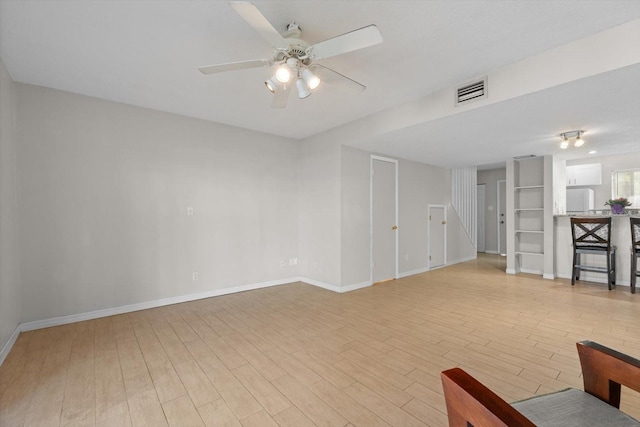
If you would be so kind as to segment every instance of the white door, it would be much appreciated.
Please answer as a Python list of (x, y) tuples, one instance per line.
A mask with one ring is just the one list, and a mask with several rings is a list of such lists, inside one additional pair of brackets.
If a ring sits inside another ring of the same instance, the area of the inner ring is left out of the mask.
[(477, 187), (477, 252), (485, 252), (485, 184), (478, 184)]
[(372, 225), (372, 271), (371, 276), (374, 283), (397, 278), (397, 221), (396, 192), (397, 162), (392, 159), (386, 159), (378, 157), (372, 157), (371, 165)]
[(429, 206), (429, 242), (428, 246), (429, 256), (429, 268), (431, 269), (444, 266), (446, 263), (446, 210), (445, 206), (437, 205)]
[(498, 205), (497, 216), (498, 228), (497, 226), (498, 234), (497, 238), (498, 244), (498, 252), (502, 255), (506, 255), (506, 223), (507, 219), (506, 210), (506, 180), (499, 180), (497, 183)]

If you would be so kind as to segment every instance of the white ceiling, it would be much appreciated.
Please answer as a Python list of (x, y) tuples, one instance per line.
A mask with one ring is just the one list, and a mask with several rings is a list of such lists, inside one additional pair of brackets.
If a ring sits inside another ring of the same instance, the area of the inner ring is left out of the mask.
[[(15, 81), (48, 87), (298, 139), (306, 138), (355, 120), (460, 84), (495, 69), (640, 17), (640, 1), (499, 1), (495, 0), (473, 1), (253, 1), (275, 28), (282, 31), (291, 20), (301, 24), (304, 39), (313, 43), (374, 23), (384, 36), (383, 44), (320, 62), (368, 86), (364, 93), (355, 95), (322, 85), (311, 97), (301, 101), (292, 95), (287, 109), (270, 109), (271, 96), (262, 83), (273, 71), (262, 68), (205, 76), (196, 71), (198, 66), (226, 62), (270, 57), (271, 48), (224, 1), (25, 1), (1, 0), (0, 5), (0, 56)], [(604, 152), (640, 150), (640, 66), (631, 67), (397, 131), (354, 143), (361, 148), (443, 166), (493, 163), (518, 154), (550, 154), (556, 145), (542, 146), (529, 135), (549, 135), (549, 129), (589, 129), (595, 147), (599, 130), (610, 132), (599, 142)], [(459, 141), (475, 141), (482, 150), (460, 150)]]

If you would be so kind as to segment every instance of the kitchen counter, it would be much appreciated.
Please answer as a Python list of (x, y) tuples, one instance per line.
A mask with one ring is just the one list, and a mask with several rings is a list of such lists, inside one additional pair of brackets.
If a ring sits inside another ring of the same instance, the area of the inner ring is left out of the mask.
[[(612, 245), (616, 246), (616, 285), (630, 286), (631, 234), (629, 219), (640, 215), (627, 213), (610, 215), (583, 214), (555, 215), (554, 222), (555, 250), (554, 249), (555, 258), (554, 262), (556, 277), (566, 278), (570, 279), (572, 272), (572, 264), (573, 248), (570, 222), (569, 218), (573, 216), (612, 217), (612, 233), (611, 237)], [(595, 255), (582, 255), (582, 263), (601, 266), (606, 266), (606, 257)], [(606, 284), (606, 275), (582, 271), (581, 280)]]

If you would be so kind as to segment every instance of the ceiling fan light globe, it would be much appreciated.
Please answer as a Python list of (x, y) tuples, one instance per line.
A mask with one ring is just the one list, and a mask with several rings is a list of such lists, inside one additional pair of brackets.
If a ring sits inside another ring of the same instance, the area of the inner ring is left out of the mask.
[(296, 82), (296, 86), (298, 93), (298, 95), (299, 99), (303, 99), (308, 97), (311, 93), (307, 85), (303, 80), (304, 79), (298, 79)]
[(291, 72), (290, 72), (289, 68), (283, 65), (277, 69), (275, 76), (278, 81), (282, 83), (286, 83), (290, 80), (291, 76)]

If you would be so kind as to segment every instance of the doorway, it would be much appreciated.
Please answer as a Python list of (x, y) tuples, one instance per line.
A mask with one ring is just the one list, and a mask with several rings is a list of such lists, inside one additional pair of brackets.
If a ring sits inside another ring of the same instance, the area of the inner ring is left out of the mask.
[(507, 219), (506, 212), (506, 180), (497, 180), (497, 203), (498, 207), (497, 212), (497, 231), (498, 253), (503, 256), (506, 256), (506, 223)]
[(371, 156), (371, 279), (373, 283), (381, 282), (397, 278), (398, 261), (397, 252), (398, 245), (397, 176), (397, 160), (376, 156)]
[(428, 210), (429, 217), (428, 236), (429, 269), (437, 268), (446, 265), (446, 236), (447, 232), (446, 225), (446, 207), (443, 205), (429, 205)]

